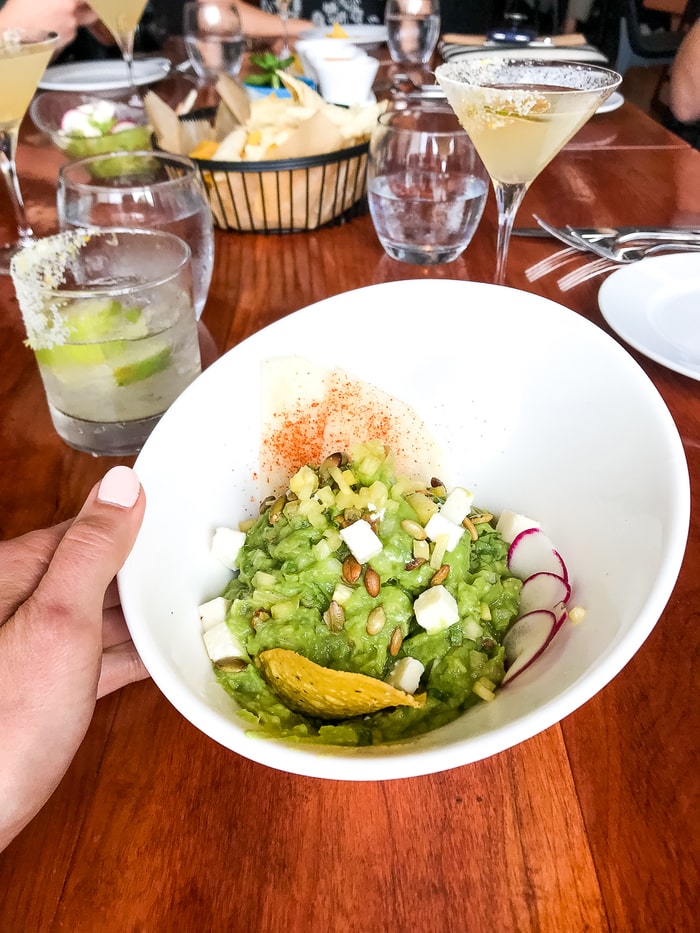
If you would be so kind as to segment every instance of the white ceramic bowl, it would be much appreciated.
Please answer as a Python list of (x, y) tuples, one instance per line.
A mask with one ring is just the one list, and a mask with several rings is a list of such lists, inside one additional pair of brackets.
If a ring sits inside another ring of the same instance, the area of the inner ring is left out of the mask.
[[(236, 346), (190, 386), (160, 422), (136, 462), (149, 501), (143, 528), (119, 579), (123, 605), (135, 644), (159, 688), (184, 716), (212, 738), (245, 757), (291, 773), (347, 780), (404, 778), (460, 766), (500, 752), (551, 726), (590, 699), (624, 667), (652, 630), (673, 590), (685, 549), (689, 518), (689, 484), (686, 462), (677, 430), (659, 393), (632, 357), (602, 330), (566, 308), (531, 294), (485, 284), (440, 279), (389, 283), (338, 295), (285, 318)], [(338, 365), (413, 405), (443, 446), (449, 466), (446, 483), (470, 486), (479, 504), (497, 511), (508, 507), (537, 518), (567, 561), (574, 590), (572, 603), (588, 609), (583, 623), (565, 626), (541, 658), (489, 703), (477, 707), (447, 726), (401, 744), (357, 749), (323, 748), (250, 737), (231, 700), (215, 680), (201, 640), (197, 605), (220, 591), (229, 575), (208, 552), (214, 528), (250, 514), (257, 497), (260, 361), (300, 350), (310, 359), (329, 368)]]

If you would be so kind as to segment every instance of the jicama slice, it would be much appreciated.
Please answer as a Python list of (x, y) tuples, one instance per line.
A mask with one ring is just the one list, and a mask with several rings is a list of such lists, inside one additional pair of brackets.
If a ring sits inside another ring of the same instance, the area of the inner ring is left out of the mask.
[(524, 580), (538, 572), (551, 572), (561, 577), (568, 582), (568, 574), (566, 566), (562, 558), (548, 537), (540, 529), (531, 528), (523, 531), (516, 536), (509, 548), (507, 561), (509, 570), (516, 576)]
[(546, 648), (557, 629), (557, 620), (554, 612), (547, 610), (535, 610), (522, 616), (507, 633), (503, 641), (507, 669), (501, 684), (503, 686), (525, 670)]

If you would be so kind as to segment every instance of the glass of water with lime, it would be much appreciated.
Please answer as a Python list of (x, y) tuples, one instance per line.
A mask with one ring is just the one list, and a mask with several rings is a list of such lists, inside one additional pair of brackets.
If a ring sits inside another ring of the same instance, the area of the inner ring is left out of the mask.
[(183, 240), (167, 232), (116, 229), (96, 232), (73, 230), (38, 240), (22, 249), (12, 260), (11, 273), (27, 333), (27, 344), (34, 350), (54, 426), (60, 437), (73, 448), (97, 455), (129, 455), (138, 452), (163, 413), (202, 370), (194, 308), (190, 249)]

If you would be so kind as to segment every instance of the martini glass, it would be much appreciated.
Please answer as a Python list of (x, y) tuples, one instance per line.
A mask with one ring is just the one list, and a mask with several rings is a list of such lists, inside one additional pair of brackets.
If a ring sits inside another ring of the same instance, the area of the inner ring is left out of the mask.
[(27, 218), (23, 199), (17, 178), (15, 157), (20, 124), (57, 43), (57, 35), (46, 31), (18, 29), (7, 29), (0, 32), (0, 110), (0, 168), (6, 180), (8, 191), (15, 215), (18, 232), (18, 242), (0, 248), (0, 273), (8, 273), (11, 256), (20, 248), (35, 238)]
[(134, 78), (133, 60), (135, 33), (145, 8), (147, 0), (88, 0), (89, 4), (94, 10), (115, 39), (125, 62), (127, 66), (131, 88), (135, 92), (136, 86)]
[(501, 59), (493, 57), (467, 62), (458, 62), (441, 65), (436, 70), (436, 77), (460, 122), (469, 135), (489, 174), (496, 196), (498, 211), (497, 261), (495, 283), (504, 284), (509, 242), (515, 215), (530, 184), (618, 86), (622, 80), (619, 74), (601, 67), (579, 62)]

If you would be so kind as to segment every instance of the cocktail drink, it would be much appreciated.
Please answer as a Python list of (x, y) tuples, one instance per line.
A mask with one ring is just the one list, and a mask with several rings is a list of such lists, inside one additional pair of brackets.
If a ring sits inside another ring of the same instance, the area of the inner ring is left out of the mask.
[(192, 255), (192, 268), (196, 314), (200, 317), (207, 298), (213, 269), (214, 249), (213, 219), (197, 167), (190, 159), (169, 153), (143, 152), (129, 152), (91, 156), (68, 163), (59, 170), (57, 190), (57, 207), (60, 227), (105, 228), (119, 227), (168, 231), (180, 237), (189, 245)]
[(128, 69), (131, 86), (135, 87), (133, 71), (133, 54), (136, 29), (145, 9), (147, 0), (88, 0), (89, 4), (94, 10), (115, 39), (118, 45)]
[(441, 65), (436, 69), (436, 76), (459, 120), (471, 138), (491, 178), (498, 204), (498, 231), (496, 283), (504, 283), (508, 248), (514, 217), (529, 185), (621, 82), (621, 76), (607, 69), (583, 63), (500, 59), (493, 57), (470, 62), (458, 62)]
[(57, 37), (55, 33), (17, 29), (7, 29), (0, 32), (0, 140), (0, 163), (15, 213), (19, 239), (17, 243), (11, 244), (0, 249), (0, 272), (7, 273), (11, 257), (18, 247), (32, 239), (33, 232), (28, 221), (20, 188), (17, 180), (15, 160), (19, 128), (27, 109), (56, 45)]
[(38, 240), (16, 254), (12, 261), (11, 272), (27, 333), (27, 343), (34, 350), (44, 385), (51, 417), (58, 434), (72, 447), (95, 454), (128, 455), (138, 451), (163, 413), (202, 370), (194, 311), (189, 248), (180, 238), (164, 232), (115, 230), (95, 233), (74, 230)]

